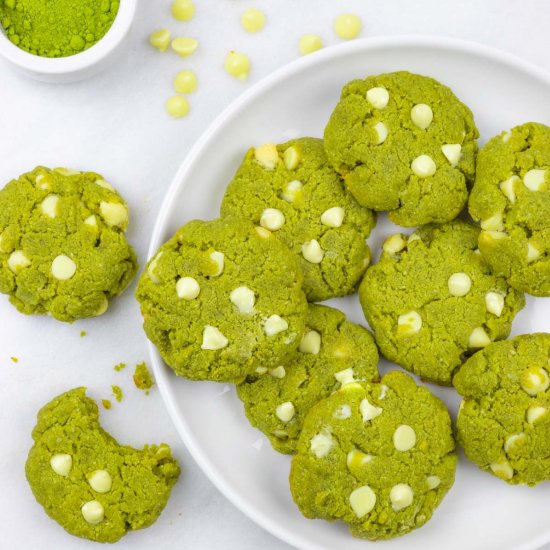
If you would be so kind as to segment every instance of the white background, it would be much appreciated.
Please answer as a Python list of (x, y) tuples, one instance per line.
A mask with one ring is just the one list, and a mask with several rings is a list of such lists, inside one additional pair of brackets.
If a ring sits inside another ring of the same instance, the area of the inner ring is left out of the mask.
[[(342, 11), (360, 14), (364, 23), (363, 37), (415, 33), (455, 36), (492, 45), (516, 54), (549, 70), (547, 22), (550, 15), (549, 0), (413, 0), (258, 0), (253, 4), (239, 0), (196, 0), (198, 14), (189, 24), (170, 20), (168, 0), (148, 0), (140, 4), (135, 26), (123, 57), (103, 74), (80, 83), (60, 86), (37, 83), (11, 71), (7, 65), (0, 61), (0, 182), (4, 183), (39, 164), (99, 171), (120, 190), (130, 205), (132, 220), (128, 235), (144, 265), (151, 231), (165, 191), (188, 150), (211, 121), (249, 85), (297, 57), (297, 40), (302, 33), (315, 32), (323, 37), (327, 47), (339, 42), (332, 29), (332, 20)], [(92, 548), (92, 544), (69, 536), (43, 513), (34, 500), (24, 476), (24, 465), (37, 410), (53, 397), (76, 386), (88, 386), (90, 397), (113, 400), (113, 409), (101, 413), (103, 425), (121, 442), (135, 446), (162, 441), (170, 443), (184, 470), (164, 513), (152, 528), (127, 535), (117, 546), (123, 548), (255, 549), (267, 550), (288, 548), (243, 516), (212, 486), (189, 455), (172, 426), (156, 388), (147, 397), (134, 387), (131, 376), (135, 364), (149, 358), (132, 287), (102, 318), (67, 325), (42, 317), (25, 317), (14, 310), (5, 297), (0, 297), (0, 468), (2, 483), (0, 494), (0, 548)], [(163, 103), (171, 94), (171, 81), (176, 72), (186, 67), (195, 70), (200, 82), (199, 90), (190, 96), (191, 114), (184, 120), (171, 120), (165, 115)], [(170, 52), (161, 55), (147, 45), (147, 36), (153, 29), (169, 26), (175, 35), (195, 36), (201, 43), (197, 52), (185, 61)], [(248, 52), (254, 66), (248, 83), (237, 82), (222, 71), (223, 60), (229, 48)], [(252, 4), (264, 10), (269, 18), (265, 30), (249, 36), (239, 27), (239, 13)], [(113, 383), (122, 386), (125, 398), (119, 405), (110, 394)], [(129, 366), (119, 373), (112, 366), (123, 361)], [(16, 365), (10, 359), (11, 355), (20, 358)]]

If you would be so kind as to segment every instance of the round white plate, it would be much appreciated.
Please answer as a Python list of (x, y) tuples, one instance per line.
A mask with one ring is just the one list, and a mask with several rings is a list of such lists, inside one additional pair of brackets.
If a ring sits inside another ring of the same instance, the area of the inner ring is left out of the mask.
[[(181, 167), (166, 197), (154, 230), (150, 255), (183, 224), (193, 218), (211, 219), (218, 216), (220, 202), (226, 186), (248, 147), (266, 142), (280, 142), (303, 135), (322, 137), (325, 124), (338, 99), (341, 88), (349, 80), (383, 72), (406, 70), (432, 76), (448, 85), (474, 112), (483, 142), (493, 135), (516, 124), (533, 120), (550, 124), (550, 75), (513, 57), (482, 46), (449, 39), (418, 37), (394, 37), (356, 41), (313, 54), (284, 67), (248, 90), (221, 115), (199, 140)], [(282, 540), (303, 549), (364, 549), (366, 542), (352, 538), (342, 524), (304, 519), (292, 501), (288, 486), (289, 458), (273, 451), (265, 437), (248, 424), (234, 390), (230, 385), (190, 382), (175, 376), (151, 345), (151, 355), (157, 382), (175, 425), (194, 458), (222, 493), (247, 515)], [(550, 540), (549, 512), (550, 489), (545, 483), (536, 488), (509, 486), (496, 478), (480, 471), (461, 456), (455, 485), (429, 523), (413, 533), (383, 544), (386, 549), (464, 548), (486, 550), (507, 548), (535, 549)], [(514, 334), (550, 330), (548, 301), (528, 299), (528, 305), (514, 322)], [(356, 296), (334, 301), (353, 321), (365, 323)], [(384, 237), (394, 230), (383, 216), (369, 242), (375, 253)], [(459, 400), (452, 389), (431, 388), (447, 402), (454, 414)], [(390, 366), (382, 361), (380, 370), (385, 371)]]

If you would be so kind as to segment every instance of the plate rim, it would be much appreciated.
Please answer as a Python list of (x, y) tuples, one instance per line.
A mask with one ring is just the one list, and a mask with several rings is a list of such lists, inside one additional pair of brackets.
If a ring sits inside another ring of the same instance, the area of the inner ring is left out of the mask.
[[(289, 62), (263, 78), (235, 98), (206, 128), (188, 152), (170, 184), (158, 212), (151, 237), (147, 255), (149, 261), (163, 241), (163, 233), (170, 208), (177, 193), (190, 183), (186, 176), (211, 138), (229, 119), (251, 100), (277, 83), (306, 68), (322, 64), (328, 60), (361, 51), (365, 52), (382, 48), (398, 48), (410, 46), (444, 49), (477, 56), (498, 62), (525, 73), (544, 83), (550, 88), (550, 73), (543, 68), (514, 54), (483, 43), (446, 36), (430, 35), (399, 34), (359, 39), (326, 48)], [(174, 374), (164, 363), (155, 346), (148, 340), (148, 348), (153, 370), (162, 400), (177, 431), (185, 446), (197, 464), (213, 485), (235, 506), (245, 515), (276, 538), (292, 546), (306, 550), (318, 550), (319, 546), (310, 544), (249, 504), (246, 498), (235, 492), (220, 471), (213, 464), (207, 454), (203, 452), (187, 423), (178, 413), (169, 379)], [(516, 550), (536, 550), (550, 541), (550, 531), (520, 545)]]

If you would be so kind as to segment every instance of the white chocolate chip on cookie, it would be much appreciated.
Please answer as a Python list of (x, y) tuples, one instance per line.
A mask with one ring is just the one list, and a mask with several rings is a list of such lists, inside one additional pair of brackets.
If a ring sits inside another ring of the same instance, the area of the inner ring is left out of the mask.
[(466, 295), (470, 291), (472, 284), (471, 278), (465, 273), (461, 272), (459, 273), (455, 273), (450, 276), (448, 280), (448, 285), (449, 293), (453, 296), (458, 297), (462, 297)]
[(445, 144), (441, 146), (441, 150), (444, 155), (451, 165), (451, 166), (456, 167), (460, 160), (462, 152), (462, 148), (461, 144)]
[(518, 185), (521, 181), (517, 175), (514, 175), (499, 184), (499, 188), (508, 199), (511, 203), (515, 203), (516, 197), (516, 190)]
[(382, 247), (384, 252), (394, 256), (401, 251), (407, 246), (407, 243), (401, 234), (397, 233), (388, 237), (384, 242)]
[(401, 483), (393, 486), (390, 492), (390, 500), (392, 504), (392, 509), (397, 512), (411, 505), (413, 501), (414, 495), (412, 488), (407, 484)]
[(341, 207), (333, 207), (326, 210), (321, 216), (321, 223), (326, 226), (334, 228), (338, 228), (342, 225), (345, 214), (345, 210)]
[(304, 258), (309, 262), (315, 264), (320, 264), (324, 256), (324, 252), (321, 247), (319, 243), (315, 238), (313, 240), (306, 242), (302, 245), (302, 254)]
[(374, 87), (367, 91), (366, 96), (367, 101), (376, 109), (384, 109), (387, 105), (389, 101), (389, 94), (388, 90), (382, 87)]
[(430, 156), (423, 154), (413, 160), (411, 164), (411, 168), (413, 172), (417, 177), (421, 178), (425, 178), (430, 177), (434, 175), (436, 171), (436, 164)]
[(97, 470), (88, 475), (88, 482), (93, 490), (99, 493), (106, 493), (110, 491), (112, 487), (112, 479), (110, 474), (105, 470)]
[(522, 389), (530, 396), (534, 396), (547, 390), (550, 384), (550, 379), (545, 369), (539, 366), (534, 365), (534, 366), (529, 367), (523, 371), (520, 377), (520, 384)]
[(513, 434), (506, 438), (504, 445), (504, 450), (506, 454), (509, 454), (510, 449), (516, 444), (520, 441), (525, 438), (525, 434), (524, 433), (520, 433), (518, 434)]
[(260, 146), (255, 149), (254, 154), (256, 160), (264, 169), (269, 170), (274, 170), (277, 165), (279, 161), (279, 157), (277, 149), (275, 145), (267, 143)]
[(100, 204), (100, 212), (106, 223), (108, 225), (111, 227), (116, 226), (125, 226), (128, 222), (128, 213), (127, 209), (125, 205), (120, 203), (115, 203), (102, 201)]
[(275, 378), (280, 379), (284, 378), (286, 375), (286, 371), (284, 367), (283, 366), (279, 366), (269, 371), (270, 375)]
[(485, 300), (486, 308), (488, 312), (493, 314), (498, 317), (500, 317), (504, 308), (505, 300), (505, 296), (498, 292), (491, 291), (485, 294)]
[(481, 220), (480, 225), (483, 230), (494, 231), (500, 231), (504, 230), (503, 216), (502, 212), (498, 212), (493, 215), (485, 220)]
[(57, 205), (59, 201), (59, 197), (56, 195), (48, 195), (42, 202), (40, 206), (42, 213), (48, 217), (52, 219), (56, 217), (57, 211)]
[(164, 253), (162, 251), (157, 254), (149, 264), (148, 268), (147, 269), (147, 274), (151, 280), (154, 284), (160, 284), (161, 280), (155, 272), (158, 262)]
[(57, 256), (52, 262), (51, 267), (51, 273), (56, 279), (61, 280), (67, 280), (71, 279), (74, 275), (76, 271), (76, 265), (74, 261), (67, 256), (62, 254)]
[(280, 229), (285, 223), (285, 217), (282, 211), (272, 208), (268, 208), (263, 211), (260, 220), (260, 225), (265, 228), (271, 231), (276, 231)]
[(349, 405), (345, 404), (340, 406), (339, 406), (333, 414), (333, 417), (339, 419), (347, 419), (351, 417), (352, 413), (351, 408)]
[(264, 330), (267, 336), (273, 336), (279, 333), (288, 329), (288, 324), (286, 320), (275, 314), (270, 316), (264, 323)]
[(340, 383), (342, 387), (355, 382), (353, 368), (350, 367), (344, 370), (338, 372), (334, 374), (335, 379)]
[(295, 408), (292, 402), (285, 402), (276, 407), (276, 416), (282, 421), (286, 423), (290, 421), (294, 417), (295, 413)]
[(491, 343), (491, 339), (483, 327), (476, 327), (471, 333), (469, 337), (468, 344), (469, 348), (483, 348), (487, 346)]
[(386, 125), (382, 122), (377, 122), (373, 127), (374, 130), (376, 135), (376, 144), (379, 145), (385, 142), (387, 138), (388, 134), (388, 129)]
[(331, 434), (326, 429), (313, 437), (310, 442), (310, 449), (317, 458), (322, 458), (328, 455), (334, 443)]
[(218, 328), (208, 325), (203, 329), (203, 341), (200, 349), (207, 350), (218, 350), (224, 348), (228, 345), (229, 341), (221, 332)]
[(530, 243), (528, 243), (527, 248), (527, 262), (530, 263), (537, 260), (541, 255), (540, 251), (534, 246)]
[(299, 351), (303, 353), (307, 353), (315, 355), (319, 353), (321, 346), (321, 337), (320, 333), (314, 330), (309, 331), (303, 336), (299, 346)]
[(523, 180), (524, 185), (531, 191), (539, 191), (542, 187), (545, 182), (545, 170), (537, 169), (531, 169), (524, 175)]
[(87, 502), (82, 506), (81, 511), (82, 515), (86, 522), (92, 525), (96, 525), (102, 522), (104, 518), (104, 509), (102, 505), (96, 499), (91, 501)]
[(251, 313), (254, 311), (255, 299), (255, 295), (253, 291), (249, 288), (245, 286), (241, 286), (233, 290), (230, 294), (230, 300), (237, 308), (241, 313)]
[(422, 103), (414, 106), (411, 110), (410, 116), (413, 123), (419, 128), (423, 130), (427, 129), (431, 124), (433, 120), (433, 112), (430, 106), (426, 104)]
[(533, 424), (541, 417), (547, 412), (547, 408), (542, 406), (532, 406), (527, 409), (526, 416), (527, 421), (529, 424)]
[(53, 455), (50, 459), (50, 465), (54, 472), (59, 475), (63, 477), (67, 477), (71, 471), (73, 459), (72, 461), (72, 455), (63, 453)]
[(200, 286), (198, 282), (192, 277), (182, 277), (177, 281), (176, 286), (176, 291), (177, 295), (180, 299), (184, 299), (189, 301), (193, 300), (199, 296), (200, 292)]
[(20, 272), (24, 268), (30, 266), (31, 262), (24, 253), (24, 252), (20, 250), (15, 250), (17, 251), (12, 252), (7, 261), (9, 269), (16, 274)]
[(431, 475), (433, 476), (428, 476), (426, 479), (426, 483), (429, 489), (429, 490), (433, 490), (439, 486), (441, 482), (440, 478), (436, 475)]
[(291, 203), (295, 202), (301, 191), (303, 187), (303, 183), (298, 180), (292, 180), (286, 184), (281, 195), (283, 199), (287, 202)]
[(350, 469), (360, 467), (372, 461), (373, 457), (372, 455), (368, 455), (357, 449), (354, 449), (347, 453), (346, 463), (349, 470)]
[(363, 422), (366, 422), (372, 420), (382, 414), (383, 410), (382, 408), (372, 405), (369, 401), (365, 398), (360, 402), (360, 406), (359, 406), (362, 417)]
[(211, 275), (213, 276), (218, 276), (222, 274), (224, 270), (225, 259), (225, 255), (221, 252), (217, 251), (213, 251), (209, 256), (211, 260), (215, 263), (217, 267), (216, 271)]
[(402, 424), (398, 426), (395, 431), (393, 435), (393, 439), (394, 447), (399, 451), (404, 452), (409, 450), (413, 448), (416, 444), (416, 434), (414, 430), (411, 426)]
[(298, 150), (293, 146), (289, 146), (284, 152), (283, 156), (283, 160), (285, 167), (289, 170), (295, 170), (298, 166), (300, 162), (300, 154)]
[(376, 503), (376, 496), (374, 492), (370, 487), (365, 485), (356, 489), (350, 494), (349, 499), (350, 505), (353, 511), (358, 518), (362, 518), (370, 512), (371, 512)]
[(502, 462), (498, 463), (490, 463), (490, 467), (494, 474), (500, 478), (506, 480), (512, 479), (514, 472), (512, 468), (508, 462)]
[(415, 311), (410, 311), (410, 312), (403, 314), (398, 317), (397, 326), (397, 331), (398, 335), (402, 335), (407, 336), (415, 334), (419, 332), (422, 326), (422, 320), (419, 314)]

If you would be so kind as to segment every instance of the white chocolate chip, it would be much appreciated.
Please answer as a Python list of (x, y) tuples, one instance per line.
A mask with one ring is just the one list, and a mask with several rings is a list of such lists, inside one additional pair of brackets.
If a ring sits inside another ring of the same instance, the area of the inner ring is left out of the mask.
[(100, 204), (100, 211), (107, 225), (111, 227), (116, 226), (125, 226), (128, 222), (128, 212), (126, 207), (124, 204), (118, 203), (106, 202), (102, 201)]
[(251, 313), (254, 311), (255, 299), (255, 295), (253, 291), (249, 288), (245, 286), (241, 286), (233, 290), (230, 294), (230, 300), (237, 308), (241, 313)]
[(265, 228), (271, 231), (276, 231), (280, 229), (285, 223), (285, 216), (280, 210), (272, 208), (266, 208), (263, 212), (260, 219), (260, 225)]
[(431, 475), (433, 476), (428, 476), (426, 479), (426, 483), (428, 487), (429, 490), (433, 490), (439, 486), (441, 482), (440, 478), (436, 475)]
[(412, 233), (408, 238), (408, 243), (410, 243), (416, 241), (421, 241), (421, 237), (416, 233)]
[(397, 450), (402, 452), (407, 451), (411, 449), (415, 446), (416, 442), (416, 434), (412, 427), (404, 424), (397, 427), (393, 435), (393, 440), (394, 446)]
[(396, 233), (392, 235), (385, 240), (383, 244), (383, 251), (393, 256), (394, 256), (401, 251), (406, 247), (407, 243), (401, 234)]
[(490, 467), (494, 474), (500, 478), (506, 480), (510, 480), (513, 476), (514, 471), (508, 462), (503, 462), (499, 463), (490, 463)]
[(510, 139), (512, 135), (511, 132), (507, 131), (502, 134), (502, 138), (501, 138), (503, 143), (507, 143)]
[(273, 431), (273, 434), (280, 439), (287, 439), (288, 437), (288, 433), (284, 430), (283, 430), (278, 429)]
[(479, 241), (484, 241), (485, 244), (492, 244), (492, 241), (496, 240), (500, 240), (504, 239), (508, 237), (507, 233), (503, 231), (494, 231), (484, 230), (480, 232)]
[(254, 155), (256, 160), (261, 166), (267, 170), (274, 170), (277, 165), (279, 161), (279, 157), (277, 149), (274, 144), (263, 144), (255, 149)]
[(407, 336), (415, 334), (419, 332), (422, 326), (422, 320), (419, 314), (415, 311), (411, 311), (398, 317), (397, 328), (397, 334)]
[(93, 490), (99, 493), (106, 493), (110, 491), (112, 487), (112, 479), (110, 474), (105, 470), (97, 470), (88, 476), (88, 482)]
[(255, 230), (261, 238), (270, 238), (272, 235), (270, 231), (262, 227), (256, 225)]
[(9, 269), (16, 274), (20, 272), (23, 268), (28, 267), (31, 263), (30, 261), (24, 253), (24, 252), (20, 250), (15, 250), (17, 251), (12, 252), (7, 261)]
[(84, 224), (85, 224), (92, 227), (97, 227), (97, 220), (95, 216), (96, 215), (90, 215), (89, 217), (84, 220)]
[(491, 217), (481, 221), (480, 225), (483, 230), (494, 231), (500, 231), (504, 230), (503, 216), (501, 212), (497, 212)]
[(49, 189), (50, 185), (49, 184), (49, 176), (45, 174), (40, 174), (36, 177), (35, 181), (36, 185), (39, 189), (45, 190)]
[(504, 446), (504, 450), (506, 454), (508, 454), (510, 449), (520, 440), (525, 438), (525, 434), (523, 433), (518, 433), (520, 434), (515, 434), (508, 437), (505, 441)]
[(40, 207), (43, 214), (44, 214), (52, 219), (56, 217), (57, 205), (60, 198), (56, 195), (48, 195), (42, 202)]
[(422, 178), (426, 178), (434, 175), (436, 171), (436, 164), (430, 156), (423, 154), (413, 160), (411, 164), (411, 168), (413, 172), (417, 177)]
[(315, 264), (320, 264), (324, 256), (324, 252), (321, 247), (317, 240), (313, 239), (313, 240), (307, 242), (302, 245), (302, 254), (305, 259), (309, 262)]
[(376, 144), (379, 145), (385, 142), (387, 138), (388, 134), (388, 130), (386, 125), (382, 122), (377, 122), (373, 127), (374, 130), (376, 134)]
[(105, 189), (112, 191), (114, 191), (114, 189), (112, 185), (105, 180), (103, 179), (97, 179), (95, 183), (99, 186)]
[(77, 175), (81, 173), (79, 171), (63, 167), (57, 167), (53, 169), (53, 171), (63, 175), (68, 176)]
[(471, 333), (469, 337), (468, 344), (469, 348), (483, 348), (490, 344), (491, 340), (487, 333), (483, 327), (476, 327)]
[(224, 348), (228, 345), (228, 340), (221, 332), (218, 328), (208, 325), (203, 329), (203, 341), (201, 347), (204, 350), (218, 350)]
[(339, 406), (333, 414), (333, 417), (339, 419), (347, 419), (351, 417), (352, 413), (351, 408), (349, 405), (345, 404), (340, 406)]
[(516, 186), (521, 180), (516, 174), (498, 185), (501, 190), (511, 203), (514, 203), (516, 199)]
[(413, 501), (414, 495), (412, 488), (407, 484), (400, 483), (393, 486), (391, 490), (389, 495), (392, 505), (392, 509), (397, 512), (411, 505)]
[(193, 300), (199, 296), (200, 292), (200, 286), (196, 279), (192, 277), (182, 277), (177, 281), (176, 286), (176, 290), (177, 296), (181, 299), (189, 300)]
[(360, 467), (372, 461), (373, 457), (360, 451), (357, 449), (353, 449), (352, 451), (348, 452), (346, 460), (347, 465), (348, 469)]
[(455, 273), (449, 277), (448, 281), (448, 285), (449, 293), (453, 296), (458, 297), (462, 297), (466, 295), (470, 291), (472, 283), (471, 278), (465, 273), (461, 272), (459, 273)]
[(286, 202), (293, 203), (296, 199), (301, 191), (303, 187), (303, 183), (297, 180), (292, 180), (286, 184), (284, 188), (282, 193), (282, 197)]
[(213, 251), (209, 256), (211, 260), (215, 263), (217, 267), (216, 271), (211, 275), (213, 276), (218, 276), (222, 274), (224, 270), (224, 259), (225, 257), (223, 253), (218, 251)]
[(154, 258), (149, 264), (148, 268), (147, 269), (147, 273), (149, 277), (154, 284), (159, 284), (162, 280), (155, 274), (155, 270), (159, 261), (163, 254), (161, 250)]
[(419, 128), (423, 130), (428, 128), (431, 124), (433, 120), (433, 112), (430, 106), (426, 104), (422, 103), (414, 106), (411, 110), (410, 116), (413, 123)]
[(255, 371), (257, 374), (262, 375), (266, 374), (268, 371), (267, 367), (257, 367)]
[(109, 305), (109, 301), (105, 295), (103, 297), (103, 301), (94, 315), (96, 316), (100, 316), (104, 314), (107, 310)]
[(284, 151), (283, 157), (283, 161), (285, 166), (288, 170), (295, 170), (298, 166), (300, 162), (300, 153), (295, 147), (291, 146)]
[(362, 415), (363, 422), (366, 422), (372, 420), (382, 414), (383, 410), (382, 408), (372, 405), (365, 397), (361, 402), (359, 407)]
[(541, 255), (540, 251), (534, 246), (530, 243), (528, 243), (527, 248), (527, 262), (530, 263), (537, 260)]
[(389, 94), (388, 90), (382, 87), (374, 87), (367, 91), (366, 96), (367, 101), (376, 109), (384, 109), (387, 105), (389, 101)]
[(340, 383), (342, 387), (355, 382), (353, 368), (348, 368), (338, 372), (334, 374), (335, 379)]
[(270, 375), (275, 378), (280, 379), (284, 378), (286, 375), (286, 371), (284, 367), (283, 366), (279, 366), (269, 371)]
[(62, 254), (57, 256), (52, 262), (51, 267), (51, 273), (56, 279), (61, 280), (67, 280), (71, 279), (74, 275), (76, 271), (76, 265), (74, 261), (67, 256)]
[(314, 330), (309, 331), (303, 336), (299, 346), (299, 351), (303, 353), (307, 353), (315, 355), (319, 353), (321, 346), (321, 337), (320, 333)]
[(376, 503), (376, 496), (374, 492), (370, 487), (365, 485), (356, 489), (350, 494), (349, 499), (350, 505), (353, 511), (358, 518), (361, 518), (371, 512)]
[(86, 522), (92, 525), (96, 525), (102, 522), (104, 518), (104, 509), (102, 504), (95, 500), (87, 502), (82, 506), (81, 511), (82, 515)]
[(462, 152), (462, 148), (461, 144), (445, 144), (441, 146), (441, 150), (444, 155), (452, 166), (455, 167), (457, 166), (460, 160)]
[(523, 180), (524, 185), (531, 191), (539, 191), (543, 185), (545, 181), (545, 170), (537, 169), (531, 169), (524, 175)]
[(53, 455), (50, 459), (50, 465), (54, 472), (59, 475), (66, 478), (69, 474), (72, 467), (72, 455), (68, 454), (61, 453)]
[(345, 210), (341, 207), (333, 207), (326, 210), (321, 216), (321, 223), (326, 226), (334, 228), (338, 228), (342, 225), (345, 214)]
[(279, 333), (288, 329), (288, 325), (287, 321), (282, 318), (278, 315), (275, 314), (270, 316), (264, 323), (264, 330), (267, 336), (273, 336)]
[(310, 449), (317, 458), (322, 458), (328, 455), (334, 443), (331, 435), (329, 431), (324, 430), (313, 437), (310, 442)]
[(546, 391), (550, 384), (550, 379), (545, 369), (539, 366), (531, 366), (523, 371), (520, 377), (520, 383), (521, 387), (528, 395), (533, 396)]
[(381, 400), (385, 398), (388, 390), (389, 389), (387, 385), (383, 384), (380, 385), (380, 390), (379, 399)]
[(276, 414), (279, 419), (285, 423), (290, 421), (294, 417), (295, 413), (295, 408), (292, 402), (285, 402), (276, 407)]
[(488, 312), (493, 314), (498, 317), (500, 317), (502, 313), (504, 307), (505, 301), (505, 296), (498, 292), (492, 291), (485, 294), (485, 300), (486, 308)]
[(532, 406), (527, 409), (526, 417), (528, 424), (534, 424), (534, 422), (544, 415), (547, 411), (546, 407), (540, 406)]

